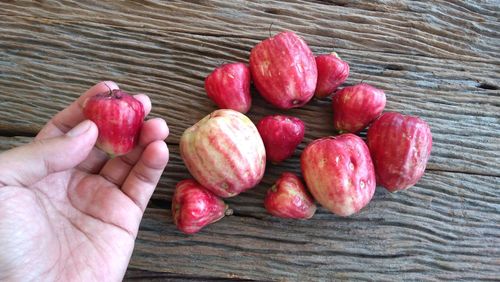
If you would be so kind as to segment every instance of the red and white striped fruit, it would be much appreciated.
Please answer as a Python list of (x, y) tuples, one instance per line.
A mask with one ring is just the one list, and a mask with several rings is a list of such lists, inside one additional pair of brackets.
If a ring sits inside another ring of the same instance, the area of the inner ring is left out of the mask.
[(266, 154), (263, 142), (255, 126), (248, 117), (236, 111), (228, 109), (221, 109), (213, 112), (185, 131), (180, 139), (180, 152), (186, 166), (195, 179), (205, 187), (220, 197), (231, 197), (251, 188), (260, 182), (264, 174), (266, 163)]
[(145, 115), (144, 107), (141, 102), (120, 89), (116, 89), (87, 98), (84, 103), (83, 109), (83, 113), (86, 118), (91, 120), (97, 125), (99, 133), (96, 146), (113, 157), (123, 155), (131, 151), (137, 144)]
[(250, 72), (248, 66), (243, 63), (232, 63), (223, 65), (217, 68), (209, 75), (205, 78), (205, 89), (209, 98), (215, 102), (220, 109), (232, 109), (244, 113), (248, 112), (251, 106), (250, 83)]
[(308, 219), (313, 216), (317, 208), (312, 197), (308, 193), (301, 180), (293, 173), (285, 172), (267, 192), (264, 203), (266, 210), (273, 215), (281, 218), (304, 219)]
[(432, 148), (432, 135), (428, 124), (423, 120), (418, 117), (405, 115), (393, 112), (387, 112), (374, 122), (368, 130), (367, 141), (371, 154), (375, 168), (377, 179), (377, 183), (392, 192), (409, 188), (417, 183), (424, 173)]
[(323, 98), (328, 96), (334, 92), (340, 85), (346, 81), (349, 75), (350, 68), (348, 63), (340, 59), (340, 58), (334, 51), (333, 53), (324, 55), (320, 55), (315, 58), (317, 66), (318, 72), (318, 77), (317, 84), (315, 92), (315, 96), (319, 98)]
[(273, 105), (281, 109), (288, 109), (301, 106), (305, 104), (313, 97), (317, 81), (317, 69), (315, 59), (307, 44), (299, 36), (292, 32), (282, 32), (257, 44), (251, 51), (250, 58), (250, 68), (253, 81), (256, 88), (263, 98)]
[(386, 103), (386, 97), (383, 91), (365, 83), (361, 83), (353, 86), (346, 87), (335, 93), (332, 99), (333, 117), (334, 128), (338, 131), (356, 133), (364, 129), (382, 113)]
[(172, 200), (172, 209), (173, 221), (179, 230), (187, 234), (192, 234), (197, 232), (205, 226), (221, 219), (230, 211), (224, 201), (206, 189), (193, 179), (188, 179), (179, 182), (176, 187)]
[(310, 143), (304, 150), (301, 156), (301, 165), (302, 171), (306, 184), (313, 196), (323, 207), (340, 216), (348, 216), (356, 213), (368, 204), (374, 195), (376, 185), (375, 174), (372, 162), (368, 148), (361, 138), (353, 134), (345, 134), (338, 136), (332, 136), (318, 139)]
[(278, 163), (292, 156), (296, 148), (303, 140), (305, 128), (304, 123), (299, 119), (294, 117), (281, 115), (275, 115), (271, 116), (267, 116), (260, 120), (257, 125), (257, 128), (263, 140), (266, 150), (267, 159), (274, 163)]

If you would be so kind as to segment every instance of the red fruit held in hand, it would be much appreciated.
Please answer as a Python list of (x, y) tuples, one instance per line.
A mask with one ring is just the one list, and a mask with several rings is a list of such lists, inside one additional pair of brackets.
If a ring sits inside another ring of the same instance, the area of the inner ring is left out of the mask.
[(306, 184), (313, 196), (321, 205), (337, 215), (344, 216), (348, 216), (357, 212), (368, 204), (372, 198), (376, 187), (375, 173), (368, 148), (361, 138), (353, 134), (342, 134), (344, 135), (327, 137), (315, 140), (306, 147), (301, 156), (301, 165), (302, 171)]
[(283, 218), (304, 219), (308, 219), (312, 217), (317, 209), (312, 198), (308, 193), (301, 180), (295, 175), (291, 173), (285, 172), (281, 176), (273, 186), (268, 191), (264, 203), (266, 210), (273, 215)]
[(375, 168), (377, 179), (377, 183), (383, 186), (388, 190), (392, 192), (406, 189), (417, 183), (424, 173), (432, 148), (432, 135), (429, 127), (427, 123), (418, 117), (404, 115), (393, 112), (385, 113), (372, 124), (368, 131), (367, 140)]
[(382, 113), (386, 103), (386, 97), (383, 91), (365, 83), (346, 87), (334, 94), (332, 101), (334, 128), (342, 132), (346, 132), (357, 133), (365, 128)]
[(334, 52), (327, 55), (322, 55), (315, 57), (318, 71), (318, 77), (317, 84), (315, 92), (315, 96), (319, 98), (323, 98), (328, 96), (334, 92), (339, 86), (347, 80), (349, 73), (350, 68), (348, 63), (340, 59), (341, 58)]
[(192, 178), (178, 183), (172, 199), (172, 212), (174, 222), (178, 229), (187, 234), (192, 234), (197, 232), (205, 226), (219, 220), (232, 212), (224, 202), (218, 197), (206, 189)]
[(240, 63), (224, 64), (216, 69), (205, 79), (205, 89), (209, 98), (215, 102), (220, 109), (232, 109), (245, 114), (251, 107), (250, 82), (250, 71), (246, 64)]
[(258, 122), (257, 127), (265, 146), (267, 159), (274, 163), (278, 163), (292, 156), (297, 146), (302, 142), (304, 135), (304, 123), (298, 118), (280, 115), (274, 115), (272, 116), (267, 116)]
[(99, 135), (96, 144), (97, 147), (112, 156), (116, 156), (123, 155), (129, 152), (136, 146), (145, 115), (143, 104), (132, 96), (121, 90), (116, 89), (89, 98), (84, 102), (83, 111), (85, 117), (93, 121), (98, 126)]
[(255, 86), (264, 99), (275, 106), (282, 109), (288, 109), (301, 106), (307, 103), (313, 97), (317, 79), (317, 69), (315, 59), (311, 51), (307, 45), (299, 36), (292, 32), (282, 32), (257, 44), (251, 51), (250, 58), (250, 69), (253, 81)]

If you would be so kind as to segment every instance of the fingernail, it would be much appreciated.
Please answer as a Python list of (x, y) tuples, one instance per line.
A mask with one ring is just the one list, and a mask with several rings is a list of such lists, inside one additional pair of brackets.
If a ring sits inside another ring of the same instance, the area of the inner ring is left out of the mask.
[(68, 136), (72, 137), (76, 137), (81, 135), (88, 131), (91, 125), (91, 124), (90, 120), (86, 120), (82, 122), (68, 132), (67, 133)]

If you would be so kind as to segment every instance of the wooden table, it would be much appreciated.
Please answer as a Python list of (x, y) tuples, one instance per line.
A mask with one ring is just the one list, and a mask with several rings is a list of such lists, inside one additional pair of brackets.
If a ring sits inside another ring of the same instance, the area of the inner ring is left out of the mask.
[[(0, 149), (4, 150), (30, 141), (45, 122), (97, 81), (108, 79), (116, 81), (126, 91), (148, 93), (154, 102), (152, 116), (164, 117), (172, 130), (167, 142), (171, 151), (171, 159), (144, 217), (126, 279), (245, 280), (383, 280), (500, 279), (500, 10), (498, 1), (360, 1), (332, 0), (324, 1), (197, 1), (190, 2), (168, 1), (1, 1), (0, 11)], [(262, 183), (250, 191), (227, 201), (236, 213), (194, 235), (186, 236), (176, 230), (170, 215), (170, 203), (175, 183), (190, 176), (179, 157), (178, 141), (183, 131), (216, 108), (203, 91), (204, 77), (223, 62), (247, 61), (251, 48), (258, 42), (282, 30), (294, 30), (306, 40), (315, 54), (337, 51), (351, 66), (350, 85), (364, 81), (384, 89), (388, 98), (386, 110), (419, 115), (432, 126), (434, 145), (426, 173), (419, 183), (408, 191), (392, 194), (378, 187), (373, 201), (358, 215), (342, 219), (321, 208), (310, 221), (279, 220), (267, 214), (262, 204), (265, 191), (284, 170), (300, 173), (298, 157), (307, 143), (316, 138), (334, 134), (331, 119), (330, 100), (313, 100), (306, 107), (285, 111), (276, 110), (256, 94), (249, 116), (254, 122), (271, 113), (284, 113), (302, 118), (307, 125), (306, 137), (294, 156), (279, 166), (269, 165)]]

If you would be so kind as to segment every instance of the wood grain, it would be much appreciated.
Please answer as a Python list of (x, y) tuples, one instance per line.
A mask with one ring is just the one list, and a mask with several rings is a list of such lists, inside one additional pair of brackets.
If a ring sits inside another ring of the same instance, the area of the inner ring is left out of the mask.
[[(171, 160), (146, 211), (126, 280), (294, 280), (494, 280), (500, 277), (500, 90), (500, 7), (496, 1), (344, 1), (216, 1), (4, 1), (0, 4), (0, 151), (29, 142), (48, 119), (97, 81), (111, 78), (127, 91), (148, 93), (154, 102), (152, 116), (164, 117), (172, 130), (167, 142), (171, 151)], [(340, 219), (321, 208), (311, 221), (278, 220), (267, 214), (261, 204), (266, 191), (284, 170), (300, 173), (298, 158), (305, 145), (313, 139), (332, 134), (330, 100), (313, 100), (305, 107), (288, 111), (278, 111), (253, 92), (254, 102), (249, 117), (255, 122), (264, 116), (276, 112), (297, 116), (306, 122), (306, 138), (293, 157), (279, 166), (269, 165), (262, 183), (250, 191), (227, 201), (236, 213), (192, 236), (181, 235), (173, 226), (170, 215), (170, 201), (176, 182), (190, 177), (179, 156), (178, 143), (182, 131), (216, 108), (203, 91), (203, 79), (217, 66), (226, 62), (248, 60), (249, 50), (261, 40), (284, 29), (297, 31), (317, 54), (336, 51), (352, 66), (347, 86), (364, 81), (383, 89), (389, 98), (386, 110), (418, 115), (430, 123), (434, 146), (425, 176), (416, 186), (407, 191), (391, 194), (378, 187), (374, 200), (359, 215)]]
[[(0, 125), (0, 132), (13, 132), (17, 135), (34, 135), (49, 118), (67, 105), (88, 87), (99, 80), (114, 79), (125, 89), (134, 92), (147, 92), (154, 102), (153, 116), (160, 116), (166, 119), (171, 129), (170, 143), (177, 143), (183, 131), (217, 107), (207, 98), (203, 88), (204, 77), (215, 67), (225, 61), (246, 61), (250, 49), (258, 41), (250, 39), (171, 33), (166, 36), (157, 36), (125, 31), (112, 26), (79, 24), (53, 23), (35, 19), (9, 18), (6, 24), (1, 60), (5, 66), (0, 77), (0, 92), (4, 97), (0, 105), (3, 121)], [(497, 65), (490, 63), (471, 62), (466, 64), (459, 60), (438, 59), (386, 53), (346, 50), (340, 49), (340, 53), (351, 65), (352, 73), (347, 84), (354, 84), (363, 80), (385, 90), (388, 96), (387, 110), (419, 115), (430, 123), (435, 143), (429, 169), (500, 176), (500, 162), (494, 161), (500, 157), (500, 90), (480, 88), (480, 81), (492, 81), (490, 85), (500, 85)], [(275, 112), (280, 112), (297, 116), (305, 121), (307, 126), (306, 141), (333, 134), (329, 100), (314, 100), (305, 107), (286, 112), (278, 111), (261, 99), (254, 90), (254, 106), (249, 115), (256, 123), (262, 116)], [(326, 53), (331, 49), (321, 46), (311, 46), (316, 53)], [(33, 39), (30, 34), (24, 31), (37, 28), (37, 38)], [(87, 63), (89, 55), (93, 60), (92, 64)]]
[[(298, 281), (324, 279), (371, 280), (374, 276), (381, 280), (406, 279), (421, 280), (430, 278), (455, 280), (495, 279), (500, 273), (500, 230), (498, 226), (500, 219), (500, 178), (496, 177), (434, 171), (428, 171), (417, 185), (406, 191), (392, 194), (379, 187), (371, 203), (357, 215), (347, 218), (340, 218), (321, 208), (311, 220), (304, 221), (280, 220), (267, 214), (262, 204), (265, 192), (283, 171), (290, 171), (300, 174), (299, 166), (293, 159), (280, 166), (269, 165), (261, 184), (249, 191), (226, 201), (234, 211), (234, 215), (227, 217), (192, 236), (185, 235), (176, 230), (170, 215), (171, 199), (176, 182), (190, 177), (180, 158), (177, 146), (171, 146), (171, 160), (149, 205), (141, 225), (130, 268), (134, 270), (148, 270), (168, 273), (163, 276), (138, 272), (130, 274), (129, 279), (175, 279), (176, 275), (200, 281), (220, 278), (270, 280), (282, 279)], [(29, 142), (30, 138), (17, 137), (15, 142), (12, 138), (0, 138), (0, 149)]]
[(234, 282), (241, 281), (255, 281), (251, 279), (244, 279), (232, 277), (232, 278), (213, 277), (209, 277), (198, 274), (196, 275), (181, 275), (173, 273), (163, 272), (148, 271), (137, 269), (130, 267), (127, 271), (123, 281), (187, 281), (191, 281), (189, 282), (198, 281), (202, 282), (207, 281), (230, 281)]
[(206, 35), (251, 38), (260, 40), (268, 36), (269, 25), (273, 24), (275, 30), (289, 29), (305, 34), (313, 35), (308, 41), (314, 45), (334, 46), (340, 48), (390, 53), (419, 55), (430, 57), (455, 58), (459, 56), (468, 60), (489, 62), (492, 58), (498, 62), (499, 45), (495, 43), (500, 33), (498, 20), (500, 9), (495, 1), (382, 1), (348, 1), (344, 0), (302, 1), (234, 1), (211, 1), (154, 1), (123, 4), (107, 1), (67, 1), (62, 6), (52, 2), (24, 3), (24, 10), (18, 3), (12, 4), (4, 3), (1, 10), (3, 15), (13, 16), (34, 17), (56, 23), (85, 23), (89, 22), (124, 28), (140, 30), (144, 33), (163, 34), (168, 31)]

